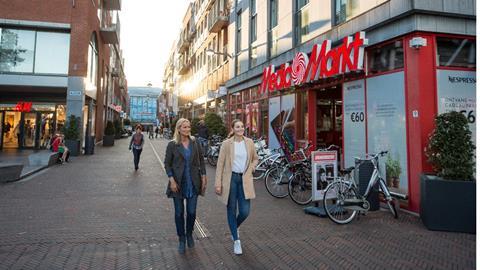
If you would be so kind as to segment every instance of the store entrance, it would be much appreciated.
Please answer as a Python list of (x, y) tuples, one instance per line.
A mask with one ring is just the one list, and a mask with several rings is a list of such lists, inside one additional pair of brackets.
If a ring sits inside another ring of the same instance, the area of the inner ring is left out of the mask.
[(21, 112), (5, 111), (1, 113), (3, 114), (2, 121), (2, 145), (4, 149), (19, 148), (19, 142), (21, 130)]
[(342, 89), (341, 85), (336, 85), (331, 87), (322, 89), (317, 92), (316, 108), (317, 124), (316, 133), (317, 143), (316, 141), (317, 148), (323, 148), (333, 144), (342, 147), (343, 143), (342, 126), (343, 115), (342, 106)]

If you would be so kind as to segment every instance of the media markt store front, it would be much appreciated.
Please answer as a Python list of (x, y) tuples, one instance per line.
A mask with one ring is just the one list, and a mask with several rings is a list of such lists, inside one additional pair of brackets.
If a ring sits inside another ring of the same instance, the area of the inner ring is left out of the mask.
[(61, 104), (23, 102), (19, 102), (15, 104), (0, 104), (0, 149), (45, 149), (49, 140), (55, 132), (61, 130), (65, 124), (66, 114), (66, 106)]

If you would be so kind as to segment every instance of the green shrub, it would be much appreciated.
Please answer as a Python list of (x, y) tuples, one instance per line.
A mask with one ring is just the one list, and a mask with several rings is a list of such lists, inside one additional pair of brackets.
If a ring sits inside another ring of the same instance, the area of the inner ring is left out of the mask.
[(123, 127), (122, 129), (122, 124), (120, 120), (118, 119), (114, 120), (115, 135), (121, 135), (122, 131)]
[(106, 125), (104, 133), (106, 136), (115, 135), (115, 129), (114, 125), (112, 121), (107, 121), (107, 125)]
[(198, 128), (198, 124), (200, 120), (200, 119), (196, 117), (197, 118), (193, 118), (193, 120), (191, 122), (191, 134), (194, 135), (198, 133), (197, 126)]
[(226, 136), (227, 132), (226, 127), (225, 129), (225, 124), (220, 116), (215, 113), (210, 112), (205, 115), (205, 123), (209, 131), (210, 136), (215, 134), (224, 137)]
[(454, 180), (473, 180), (475, 162), (474, 159), (474, 153), (475, 147), (472, 141), (472, 134), (469, 128), (467, 118), (462, 113), (453, 111), (438, 115), (435, 120), (435, 129), (430, 135), (426, 153), (429, 161), (432, 165), (437, 175), (445, 179)]
[(66, 124), (63, 128), (63, 132), (66, 140), (79, 140), (80, 136), (79, 127), (80, 121), (80, 117), (76, 117), (75, 115), (70, 115)]

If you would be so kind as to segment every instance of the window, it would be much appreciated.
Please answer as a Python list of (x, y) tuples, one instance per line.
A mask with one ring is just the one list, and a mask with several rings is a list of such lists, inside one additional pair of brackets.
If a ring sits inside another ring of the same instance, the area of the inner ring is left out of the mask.
[(368, 51), (368, 70), (370, 74), (374, 74), (393, 70), (403, 68), (404, 66), (404, 58), (403, 45), (401, 39), (392, 43), (382, 46), (383, 47), (374, 48)]
[(278, 25), (278, 0), (270, 0), (270, 29), (272, 29)]
[(257, 64), (257, 57), (258, 59), (257, 50), (257, 46), (253, 46), (252, 48), (251, 46), (250, 62), (250, 67), (255, 67)]
[(437, 65), (447, 67), (455, 67), (476, 68), (476, 47), (475, 40), (457, 38), (437, 37)]
[(97, 75), (98, 63), (98, 52), (97, 41), (95, 33), (93, 33), (89, 44), (88, 53), (88, 58), (87, 75), (88, 81), (90, 85), (96, 86)]
[(32, 73), (33, 71), (34, 52), (35, 44), (35, 31), (21, 30), (0, 28), (1, 37), (0, 44), (0, 71), (7, 72), (23, 72)]
[(347, 21), (358, 15), (363, 13), (375, 7), (380, 5), (389, 0), (335, 0), (334, 4), (335, 18), (334, 24), (337, 25)]
[(236, 27), (237, 25), (236, 38), (236, 51), (237, 57), (235, 58), (236, 64), (236, 73), (237, 75), (241, 73), (241, 68), (239, 59), (238, 58), (239, 53), (240, 55), (241, 47), (241, 30), (242, 22), (241, 18), (242, 12), (241, 9), (237, 14), (237, 20)]
[(256, 41), (257, 37), (257, 21), (256, 4), (256, 0), (251, 0), (250, 3), (250, 42), (252, 42)]
[(35, 54), (35, 73), (67, 74), (68, 74), (70, 38), (69, 34), (65, 33), (43, 32), (37, 32), (37, 40)]
[(309, 0), (296, 0), (295, 26), (295, 43), (298, 44), (305, 42), (308, 38), (309, 32), (309, 13), (308, 6)]

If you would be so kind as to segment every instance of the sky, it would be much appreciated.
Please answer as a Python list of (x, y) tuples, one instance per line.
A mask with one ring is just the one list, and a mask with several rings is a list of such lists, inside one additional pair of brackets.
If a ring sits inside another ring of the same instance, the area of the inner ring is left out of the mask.
[(190, 0), (123, 0), (120, 16), (121, 29), (120, 44), (125, 60), (125, 70), (128, 86), (145, 86), (150, 82), (156, 87), (163, 87), (162, 78), (165, 64), (168, 59), (169, 53), (173, 43), (177, 38), (179, 34), (183, 18), (187, 9)]

